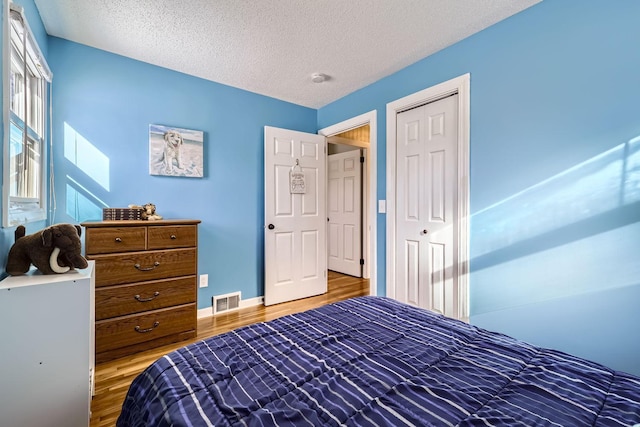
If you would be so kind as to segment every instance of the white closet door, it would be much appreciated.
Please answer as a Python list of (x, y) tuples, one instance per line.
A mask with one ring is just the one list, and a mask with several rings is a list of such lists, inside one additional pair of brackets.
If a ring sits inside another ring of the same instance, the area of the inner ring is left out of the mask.
[(453, 266), (457, 261), (455, 243), (457, 191), (456, 183), (457, 167), (458, 96), (454, 95), (401, 113), (397, 115), (396, 248), (396, 298), (401, 301), (432, 310), (450, 316), (455, 316), (458, 294), (453, 274)]

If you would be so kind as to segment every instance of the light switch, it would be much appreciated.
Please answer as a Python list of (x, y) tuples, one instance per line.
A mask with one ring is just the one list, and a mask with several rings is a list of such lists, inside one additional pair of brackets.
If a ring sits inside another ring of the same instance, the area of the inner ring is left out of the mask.
[(199, 287), (201, 288), (208, 287), (208, 274), (203, 274), (199, 276), (200, 282)]

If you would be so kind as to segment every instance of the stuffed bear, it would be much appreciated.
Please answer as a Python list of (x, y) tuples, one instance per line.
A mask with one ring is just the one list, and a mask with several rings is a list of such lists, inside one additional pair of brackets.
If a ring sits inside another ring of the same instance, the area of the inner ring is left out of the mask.
[(86, 268), (88, 264), (86, 259), (81, 254), (81, 226), (61, 223), (53, 225), (33, 234), (25, 236), (25, 227), (21, 225), (16, 228), (14, 245), (10, 248), (5, 272), (12, 276), (24, 274), (29, 270), (31, 263), (35, 266), (44, 274), (64, 273), (74, 268)]
[(160, 220), (164, 218), (156, 212), (156, 205), (152, 203), (147, 203), (143, 205), (138, 205), (132, 204), (128, 205), (129, 208), (136, 209), (142, 209), (141, 216), (142, 220)]

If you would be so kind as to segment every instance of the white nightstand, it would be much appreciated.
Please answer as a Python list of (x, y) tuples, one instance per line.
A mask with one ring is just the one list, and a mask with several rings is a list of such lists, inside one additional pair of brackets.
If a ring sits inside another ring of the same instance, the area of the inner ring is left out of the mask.
[(8, 277), (0, 282), (0, 425), (8, 427), (35, 426), (48, 426), (85, 427), (89, 425), (91, 397), (93, 390), (94, 362), (95, 358), (94, 343), (94, 262), (90, 260), (88, 268), (69, 272), (64, 274), (44, 275), (35, 269), (24, 275)]

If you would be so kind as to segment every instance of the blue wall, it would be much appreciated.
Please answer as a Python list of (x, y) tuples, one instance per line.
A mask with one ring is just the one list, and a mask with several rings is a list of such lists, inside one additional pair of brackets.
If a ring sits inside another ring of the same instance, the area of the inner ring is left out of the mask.
[[(317, 127), (321, 128), (376, 108), (380, 117), (386, 117), (386, 103), (466, 73), (471, 73), (471, 149), (470, 160), (471, 244), (470, 281), (471, 323), (490, 329), (498, 330), (539, 345), (556, 348), (592, 359), (622, 370), (640, 374), (640, 335), (636, 330), (640, 320), (640, 137), (640, 50), (639, 1), (627, 0), (612, 3), (604, 0), (546, 0), (510, 18), (319, 110)], [(378, 199), (386, 198), (386, 121), (378, 119)], [(382, 250), (378, 255), (379, 294), (385, 294), (385, 254)], [(385, 248), (385, 219), (379, 217), (378, 248)]]
[[(78, 222), (100, 218), (103, 206), (124, 207), (130, 204), (155, 203), (160, 214), (167, 218), (193, 218), (202, 220), (199, 230), (199, 274), (209, 274), (209, 287), (198, 290), (198, 308), (211, 307), (211, 296), (241, 290), (243, 299), (263, 296), (263, 126), (268, 125), (315, 133), (317, 111), (186, 75), (57, 38), (49, 40), (50, 64), (55, 76), (53, 88), (53, 129), (57, 208), (54, 222)], [(204, 131), (204, 179), (149, 175), (149, 123)]]

